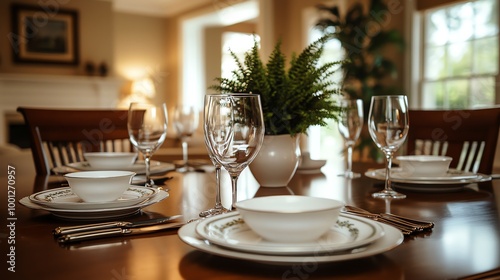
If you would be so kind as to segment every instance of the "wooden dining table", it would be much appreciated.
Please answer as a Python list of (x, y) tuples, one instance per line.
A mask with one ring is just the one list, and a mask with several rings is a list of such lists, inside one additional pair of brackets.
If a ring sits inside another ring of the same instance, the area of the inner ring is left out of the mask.
[[(377, 213), (391, 213), (417, 219), (432, 221), (435, 225), (432, 230), (405, 236), (402, 244), (381, 253), (355, 259), (326, 262), (308, 261), (284, 264), (278, 264), (219, 256), (198, 250), (179, 239), (177, 228), (143, 235), (115, 237), (64, 245), (59, 244), (51, 233), (58, 226), (78, 225), (96, 221), (83, 221), (60, 219), (43, 210), (32, 210), (17, 202), (22, 198), (43, 190), (62, 186), (65, 182), (63, 176), (36, 177), (31, 158), (11, 156), (2, 159), (2, 171), (0, 177), (3, 188), (0, 194), (3, 223), (0, 242), (3, 257), (1, 279), (114, 279), (118, 280), (147, 279), (376, 279), (457, 279), (500, 268), (500, 180), (469, 184), (458, 190), (444, 191), (399, 190), (408, 196), (404, 199), (392, 201), (372, 198), (370, 194), (383, 188), (383, 182), (366, 176), (355, 179), (346, 179), (337, 175), (343, 171), (341, 164), (329, 162), (320, 170), (296, 173), (287, 187), (272, 188), (260, 187), (248, 170), (243, 171), (239, 180), (238, 199), (249, 199), (256, 196), (279, 195), (302, 195), (327, 197)], [(168, 190), (169, 197), (160, 202), (145, 208), (137, 214), (112, 220), (138, 221), (171, 215), (182, 214), (185, 221), (197, 217), (198, 213), (213, 206), (215, 194), (215, 178), (213, 172), (198, 172), (178, 173), (173, 171), (166, 174), (173, 178), (165, 182), (164, 189)], [(222, 182), (222, 198), (225, 205), (230, 205), (230, 186), (228, 174), (223, 171)], [(382, 166), (374, 163), (354, 163), (354, 171), (361, 173)]]

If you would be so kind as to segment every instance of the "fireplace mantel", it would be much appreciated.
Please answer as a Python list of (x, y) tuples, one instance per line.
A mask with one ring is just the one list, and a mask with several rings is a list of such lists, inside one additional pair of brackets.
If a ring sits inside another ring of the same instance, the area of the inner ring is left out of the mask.
[(0, 144), (6, 143), (8, 138), (8, 121), (17, 114), (16, 109), (20, 106), (39, 107), (62, 108), (115, 108), (119, 99), (120, 89), (125, 81), (112, 77), (67, 76), (60, 75), (8, 74), (0, 74)]

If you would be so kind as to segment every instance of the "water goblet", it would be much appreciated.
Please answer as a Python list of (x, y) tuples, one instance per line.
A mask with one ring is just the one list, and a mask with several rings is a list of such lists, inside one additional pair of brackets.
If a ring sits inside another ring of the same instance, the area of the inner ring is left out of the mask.
[(346, 159), (347, 163), (346, 169), (344, 173), (339, 175), (348, 178), (359, 178), (361, 174), (352, 172), (352, 155), (353, 147), (360, 135), (363, 124), (363, 101), (360, 99), (353, 99), (351, 100), (341, 100), (340, 105), (343, 109), (338, 124), (338, 128), (340, 133), (344, 139), (347, 152), (347, 156)]
[(231, 178), (232, 194), (232, 202), (230, 210), (234, 210), (237, 199), (237, 182), (240, 174), (254, 159), (260, 150), (263, 141), (265, 128), (263, 118), (260, 96), (256, 94), (227, 94), (226, 96), (222, 96), (209, 103), (205, 124), (205, 130), (207, 146), (213, 155), (213, 159), (228, 171)]
[(175, 108), (173, 119), (173, 124), (178, 136), (181, 140), (182, 144), (183, 162), (181, 167), (176, 170), (179, 172), (186, 172), (191, 170), (188, 164), (188, 142), (198, 126), (199, 112), (194, 106), (190, 105), (180, 105)]
[(151, 180), (150, 171), (150, 163), (153, 153), (162, 145), (166, 138), (167, 132), (167, 111), (165, 103), (158, 105), (143, 103), (131, 103), (129, 108), (127, 124), (128, 128), (129, 138), (133, 146), (143, 155), (146, 168), (146, 181), (145, 186), (148, 187), (154, 186), (154, 182)]
[(406, 96), (402, 95), (392, 96), (372, 96), (368, 120), (368, 128), (371, 137), (377, 146), (385, 154), (386, 160), (386, 166), (385, 185), (384, 190), (371, 194), (376, 198), (386, 198), (401, 199), (406, 197), (406, 195), (394, 191), (391, 186), (391, 171), (393, 155), (404, 142), (407, 136), (409, 128), (408, 102)]

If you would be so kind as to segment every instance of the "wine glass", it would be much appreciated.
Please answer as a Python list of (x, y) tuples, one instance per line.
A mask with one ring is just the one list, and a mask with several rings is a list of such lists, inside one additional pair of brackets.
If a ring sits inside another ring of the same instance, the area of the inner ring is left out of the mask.
[(343, 109), (338, 124), (338, 128), (340, 133), (345, 141), (345, 145), (347, 149), (347, 167), (345, 173), (338, 175), (347, 178), (359, 178), (361, 175), (352, 171), (352, 155), (353, 147), (360, 135), (361, 130), (363, 125), (363, 101), (360, 99), (354, 99), (350, 100), (341, 100), (340, 105)]
[(150, 161), (153, 154), (161, 145), (165, 140), (167, 133), (167, 111), (165, 103), (158, 105), (143, 103), (131, 103), (128, 112), (128, 122), (127, 122), (129, 137), (131, 142), (142, 154), (144, 158), (146, 167), (146, 181), (145, 186), (150, 187), (154, 185), (154, 183), (151, 179), (150, 174)]
[(190, 170), (188, 163), (188, 142), (198, 126), (199, 112), (194, 106), (190, 105), (180, 105), (175, 108), (173, 119), (174, 127), (182, 143), (183, 161), (182, 166), (176, 170), (179, 172), (186, 172)]
[[(227, 95), (221, 95), (209, 94), (205, 95), (204, 104), (204, 137), (206, 148), (207, 146), (208, 155), (213, 164), (215, 168), (215, 178), (216, 184), (215, 203), (214, 207), (200, 212), (199, 216), (204, 217), (216, 215), (228, 212), (229, 210), (223, 207), (221, 200), (220, 178), (221, 174), (221, 170), (222, 166), (217, 161), (210, 147), (210, 142), (207, 136), (209, 135), (206, 130), (207, 128), (207, 123), (209, 120), (209, 110), (216, 110), (220, 108), (219, 106), (215, 106), (211, 103), (220, 103), (222, 98), (227, 98)], [(220, 138), (225, 138), (232, 137), (231, 135), (225, 135)]]
[(256, 94), (227, 94), (229, 95), (216, 97), (213, 101), (209, 103), (205, 124), (205, 130), (207, 146), (213, 155), (213, 159), (227, 170), (231, 178), (232, 192), (232, 201), (231, 210), (235, 210), (235, 204), (237, 201), (237, 181), (240, 173), (254, 160), (260, 149), (263, 141), (265, 128), (263, 118), (260, 96)]
[(401, 199), (406, 197), (406, 195), (394, 191), (391, 186), (391, 168), (393, 155), (405, 141), (409, 128), (408, 102), (406, 96), (400, 95), (394, 96), (372, 96), (368, 120), (368, 126), (370, 135), (375, 143), (385, 154), (387, 163), (386, 167), (385, 184), (384, 190), (379, 192), (373, 193), (372, 196), (376, 198), (388, 198)]

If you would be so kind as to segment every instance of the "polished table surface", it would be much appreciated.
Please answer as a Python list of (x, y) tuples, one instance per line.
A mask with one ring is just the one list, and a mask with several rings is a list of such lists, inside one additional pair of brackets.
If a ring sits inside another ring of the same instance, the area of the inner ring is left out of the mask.
[[(461, 191), (428, 193), (406, 191), (407, 199), (387, 201), (372, 198), (370, 194), (382, 188), (381, 182), (364, 176), (358, 179), (346, 180), (338, 176), (338, 168), (330, 163), (317, 174), (296, 174), (287, 188), (259, 188), (249, 172), (244, 172), (240, 178), (239, 199), (278, 194), (299, 194), (332, 198), (375, 212), (387, 212), (436, 222), (432, 231), (405, 237), (404, 243), (386, 253), (355, 260), (317, 264), (312, 262), (284, 265), (274, 265), (222, 257), (199, 251), (182, 242), (177, 235), (177, 230), (169, 230), (151, 234), (128, 237), (117, 237), (84, 242), (68, 246), (60, 246), (54, 239), (51, 233), (56, 226), (83, 224), (81, 222), (60, 220), (41, 210), (31, 210), (19, 204), (9, 204), (8, 177), (9, 166), (15, 168), (15, 196), (17, 200), (48, 187), (57, 187), (66, 181), (61, 177), (36, 178), (31, 161), (13, 156), (2, 159), (2, 170), (0, 177), (3, 188), (1, 195), (1, 210), (4, 223), (1, 232), (1, 251), (3, 257), (1, 279), (225, 279), (454, 279), (491, 270), (500, 267), (500, 180), (470, 185)], [(166, 182), (170, 196), (161, 202), (144, 209), (142, 213), (122, 219), (132, 221), (182, 213), (185, 219), (195, 217), (202, 210), (213, 205), (214, 195), (214, 173), (195, 172), (182, 174), (171, 171), (173, 179)], [(224, 203), (228, 203), (229, 177), (224, 173)], [(357, 163), (354, 167), (355, 171), (362, 173), (374, 165)], [(11, 217), (7, 216), (8, 210), (13, 210)], [(15, 272), (8, 271), (15, 264)], [(7, 258), (16, 262), (9, 264)]]

